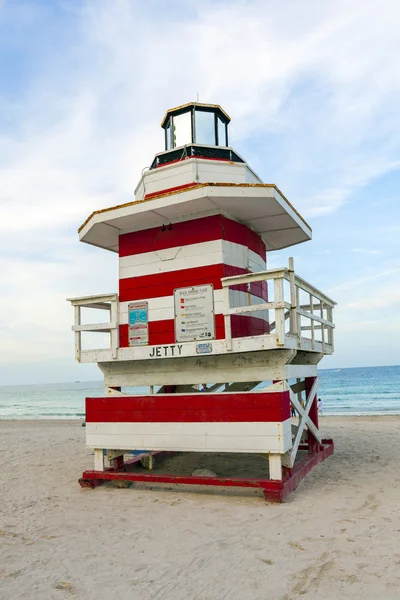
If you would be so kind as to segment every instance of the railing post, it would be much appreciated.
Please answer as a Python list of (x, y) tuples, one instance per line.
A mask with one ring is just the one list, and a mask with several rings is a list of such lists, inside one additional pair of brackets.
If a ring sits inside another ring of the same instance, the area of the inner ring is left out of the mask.
[(231, 318), (230, 312), (229, 291), (229, 286), (224, 286), (223, 289), (223, 298), (224, 306), (223, 306), (225, 334), (226, 348), (228, 351), (232, 351), (232, 341)]
[(112, 300), (110, 304), (110, 322), (113, 328), (110, 331), (110, 342), (112, 353), (113, 358), (117, 358), (117, 350), (119, 345), (118, 341), (119, 337), (118, 316), (118, 301)]
[[(331, 351), (333, 352), (334, 350), (334, 342), (333, 329), (331, 326), (327, 328), (328, 330), (328, 343), (331, 347)], [(333, 310), (331, 306), (327, 306), (327, 318), (332, 324), (333, 320)]]
[[(314, 321), (313, 316), (310, 320), (311, 324), (311, 334), (312, 346), (312, 350), (316, 349), (315, 348), (315, 334)], [(310, 312), (312, 316), (313, 314), (314, 309), (313, 306), (313, 296), (310, 292), (309, 294)]]
[(300, 289), (298, 285), (296, 287), (296, 315), (297, 331), (298, 341), (300, 344), (301, 332), (301, 315), (297, 312), (297, 308), (300, 306)]
[[(284, 307), (280, 308), (275, 308), (275, 317), (276, 329), (277, 345), (284, 345), (285, 339), (285, 322)], [(279, 277), (274, 279), (274, 303), (283, 303), (284, 299), (283, 277)]]
[(293, 257), (289, 257), (289, 270), (290, 292), (291, 311), (290, 318), (290, 332), (294, 335), (298, 335), (297, 324), (296, 312), (297, 304), (296, 291), (295, 280), (294, 265), (294, 261)]
[[(75, 331), (75, 356), (77, 361), (80, 362), (81, 358), (81, 332), (79, 331)], [(75, 327), (78, 327), (81, 323), (81, 308), (78, 304), (78, 306), (74, 306), (74, 323)]]

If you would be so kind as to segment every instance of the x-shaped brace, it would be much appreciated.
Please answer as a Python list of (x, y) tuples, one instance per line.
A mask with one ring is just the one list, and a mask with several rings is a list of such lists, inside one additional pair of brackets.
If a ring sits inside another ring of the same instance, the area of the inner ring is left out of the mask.
[(301, 404), (294, 393), (290, 389), (290, 394), (291, 402), (295, 408), (299, 415), (300, 419), (294, 442), (290, 454), (290, 467), (293, 467), (297, 453), (306, 424), (308, 429), (317, 441), (321, 444), (321, 437), (318, 429), (309, 416), (310, 410), (317, 393), (317, 379), (315, 379), (314, 383), (307, 397), (305, 407)]

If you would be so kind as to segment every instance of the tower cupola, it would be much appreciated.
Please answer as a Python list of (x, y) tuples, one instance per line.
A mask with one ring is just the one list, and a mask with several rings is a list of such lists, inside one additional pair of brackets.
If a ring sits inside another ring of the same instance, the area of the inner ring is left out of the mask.
[(161, 125), (165, 132), (165, 151), (191, 144), (197, 144), (211, 146), (217, 146), (228, 147), (228, 125), (231, 119), (227, 113), (218, 105), (195, 103), (193, 102), (170, 109), (167, 111)]
[(219, 105), (192, 102), (169, 109), (166, 113), (161, 123), (165, 133), (165, 149), (156, 155), (151, 166), (152, 169), (187, 158), (204, 158), (220, 160), (228, 160), (234, 162), (244, 162), (242, 158), (229, 147), (228, 128), (231, 118)]

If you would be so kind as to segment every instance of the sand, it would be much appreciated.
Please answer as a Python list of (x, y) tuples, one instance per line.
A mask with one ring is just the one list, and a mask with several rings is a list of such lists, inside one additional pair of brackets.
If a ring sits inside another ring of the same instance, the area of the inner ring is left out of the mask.
[(119, 489), (110, 484), (92, 490), (79, 488), (77, 480), (83, 470), (93, 466), (93, 457), (84, 442), (85, 431), (78, 422), (0, 421), (1, 451), (0, 492), (0, 598), (5, 600), (90, 599), (103, 600), (285, 600), (299, 598), (399, 600), (400, 593), (400, 418), (389, 417), (349, 418), (323, 417), (322, 435), (335, 437), (336, 453), (308, 475), (284, 505), (266, 504), (259, 492), (247, 491), (238, 495), (219, 492), (136, 488)]

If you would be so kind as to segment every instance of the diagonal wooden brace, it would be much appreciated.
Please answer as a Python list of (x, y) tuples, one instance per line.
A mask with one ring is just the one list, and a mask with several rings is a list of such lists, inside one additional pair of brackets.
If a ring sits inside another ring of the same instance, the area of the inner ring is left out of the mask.
[(319, 443), (321, 444), (321, 437), (318, 429), (309, 417), (309, 413), (316, 396), (317, 390), (317, 379), (316, 379), (307, 397), (306, 404), (304, 408), (298, 400), (295, 394), (291, 390), (290, 392), (291, 402), (299, 414), (300, 420), (293, 446), (291, 452), (290, 466), (293, 467), (302, 435), (307, 424), (308, 429)]

